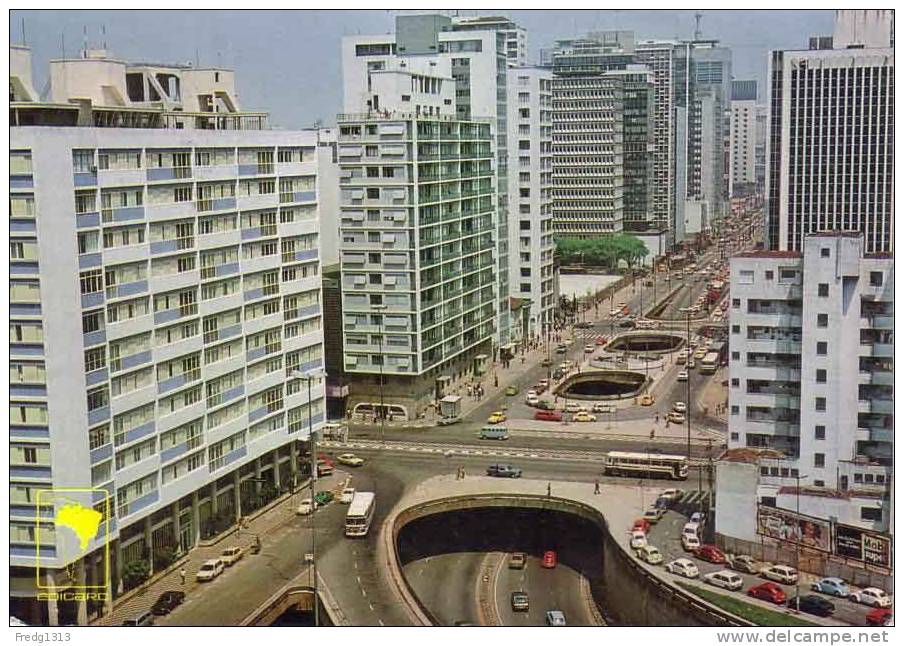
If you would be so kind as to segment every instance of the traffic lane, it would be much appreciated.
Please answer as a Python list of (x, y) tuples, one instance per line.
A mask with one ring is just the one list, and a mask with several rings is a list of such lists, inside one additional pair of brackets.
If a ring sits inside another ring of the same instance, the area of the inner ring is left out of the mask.
[(402, 572), (417, 597), (431, 612), (440, 626), (453, 626), (457, 623), (481, 624), (475, 594), (485, 554), (463, 552), (432, 555), (417, 561), (413, 561), (402, 566)]
[[(503, 626), (543, 626), (546, 622), (546, 612), (550, 610), (561, 610), (565, 615), (568, 626), (593, 626), (592, 613), (583, 595), (582, 585), (583, 575), (569, 567), (560, 563), (554, 568), (543, 568), (540, 564), (542, 560), (532, 555), (527, 558), (526, 568), (519, 570), (508, 569), (506, 564), (499, 572), (495, 595), (497, 611)], [(515, 591), (523, 591), (528, 594), (529, 608), (528, 612), (512, 610), (511, 593)]]
[[(669, 510), (661, 521), (652, 526), (649, 535), (650, 544), (656, 546), (663, 554), (663, 566), (673, 560), (680, 558), (688, 558), (696, 564), (700, 572), (700, 583), (704, 574), (727, 569), (725, 565), (717, 565), (702, 560), (683, 550), (680, 539), (681, 531), (688, 517), (673, 510)], [(853, 625), (865, 625), (865, 616), (869, 609), (861, 605), (848, 600), (812, 592), (807, 585), (801, 584), (801, 595), (816, 594), (824, 597), (835, 605), (836, 611), (831, 618)], [(754, 602), (747, 594), (747, 590), (768, 580), (758, 575), (736, 572), (745, 581), (741, 591), (734, 593), (718, 588), (712, 588), (726, 594), (734, 594), (744, 598), (749, 602)], [(779, 584), (789, 600), (796, 595), (796, 587)], [(765, 602), (768, 607), (781, 611), (782, 606)], [(801, 613), (806, 619), (807, 613)], [(713, 587), (703, 583), (707, 587)]]

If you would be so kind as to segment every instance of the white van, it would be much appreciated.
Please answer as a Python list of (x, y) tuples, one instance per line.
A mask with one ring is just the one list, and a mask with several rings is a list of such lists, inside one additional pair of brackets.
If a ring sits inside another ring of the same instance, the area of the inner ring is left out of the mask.
[(743, 579), (736, 573), (726, 570), (711, 573), (704, 575), (703, 580), (708, 583), (715, 586), (730, 590), (740, 590), (743, 586)]
[(683, 526), (682, 535), (690, 535), (699, 538), (699, 523), (689, 522)]
[(222, 560), (218, 558), (214, 559), (210, 559), (203, 563), (196, 575), (196, 580), (200, 582), (213, 580), (223, 572), (224, 564)]

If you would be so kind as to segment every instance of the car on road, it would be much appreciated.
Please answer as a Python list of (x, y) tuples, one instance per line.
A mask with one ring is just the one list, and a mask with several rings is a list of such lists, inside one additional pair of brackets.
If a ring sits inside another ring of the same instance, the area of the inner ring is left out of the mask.
[(715, 586), (730, 590), (740, 590), (743, 586), (743, 579), (737, 574), (728, 570), (721, 570), (719, 571), (706, 574), (701, 578), (705, 582)]
[(595, 346), (591, 344), (587, 344), (584, 348), (584, 353), (587, 354), (592, 354), (595, 350)]
[(528, 394), (525, 398), (525, 404), (529, 406), (537, 406), (539, 402), (539, 398), (536, 394), (532, 395)]
[(543, 367), (549, 367), (553, 365), (553, 361), (552, 360), (548, 358), (543, 358), (540, 364)]
[(556, 567), (557, 563), (557, 553), (553, 550), (546, 550), (543, 555), (541, 563), (541, 566), (548, 569)]
[(657, 524), (664, 514), (664, 509), (652, 508), (645, 511), (643, 515), (643, 518), (652, 524)]
[(594, 415), (582, 410), (576, 413), (572, 417), (572, 422), (595, 422), (598, 418)]
[(564, 407), (565, 412), (573, 413), (577, 413), (586, 410), (586, 407), (576, 402), (568, 402)]
[(850, 589), (848, 585), (843, 579), (836, 577), (825, 577), (811, 584), (811, 591), (847, 599), (850, 595)]
[(313, 508), (311, 500), (306, 498), (306, 499), (301, 500), (299, 504), (296, 509), (296, 515), (307, 515), (312, 514)]
[(677, 378), (676, 378), (678, 382), (687, 382), (688, 380), (688, 372), (685, 370), (678, 372)]
[(541, 410), (550, 411), (555, 411), (555, 405), (552, 399), (539, 399), (533, 406)]
[(632, 532), (639, 531), (645, 534), (649, 531), (651, 524), (646, 518), (639, 518), (634, 521), (632, 528)]
[(514, 396), (518, 394), (518, 390), (517, 386), (513, 385), (511, 385), (506, 388), (505, 393), (508, 396)]
[(891, 608), (874, 608), (867, 613), (865, 617), (866, 623), (869, 626), (873, 626), (880, 627), (893, 625), (893, 614)]
[(340, 497), (340, 503), (345, 504), (351, 504), (354, 497), (355, 492), (354, 488), (347, 487), (342, 490)]
[(548, 388), (548, 384), (545, 384), (541, 382), (536, 384), (533, 388), (529, 390), (527, 394), (528, 396), (532, 394), (536, 397), (545, 392)]
[(244, 550), (239, 547), (231, 547), (225, 549), (221, 552), (220, 559), (226, 567), (230, 567), (239, 561), (244, 555)]
[(657, 565), (663, 563), (663, 557), (659, 550), (654, 546), (647, 544), (636, 551), (636, 554), (639, 559), (644, 561), (651, 565)]
[(621, 314), (621, 310), (619, 309), (611, 309), (609, 314), (610, 318), (618, 318)]
[(695, 564), (690, 559), (684, 558), (679, 558), (667, 564), (664, 568), (670, 573), (689, 578), (697, 578), (699, 575), (699, 570)]
[(683, 424), (686, 420), (686, 416), (682, 413), (674, 411), (670, 411), (667, 418), (671, 423), (679, 424)]
[(337, 461), (341, 464), (348, 466), (358, 467), (364, 465), (364, 459), (357, 456), (351, 453), (345, 453), (337, 456)]
[(511, 592), (511, 606), (513, 611), (523, 611), (525, 612), (529, 610), (529, 598), (526, 592), (520, 591)]
[(655, 397), (651, 394), (648, 393), (641, 396), (640, 401), (640, 406), (652, 406), (655, 402)]
[(577, 322), (574, 326), (575, 328), (580, 329), (589, 329), (593, 327), (593, 322), (587, 321), (580, 321), (582, 322)]
[(694, 512), (690, 517), (689, 522), (695, 524), (699, 525), (703, 524), (706, 515), (701, 512)]
[(675, 358), (675, 363), (678, 365), (682, 365), (686, 364), (687, 357), (683, 354), (678, 354)]
[(689, 358), (686, 363), (686, 367), (688, 370), (693, 369), (696, 367), (696, 363), (694, 358)]
[(625, 319), (619, 322), (619, 328), (636, 328), (636, 321), (632, 319)]
[(167, 615), (174, 609), (183, 603), (186, 595), (183, 591), (169, 590), (161, 593), (151, 608), (151, 613), (158, 616)]
[(539, 379), (538, 386), (543, 389), (537, 391), (540, 392), (544, 391), (549, 388), (550, 383), (548, 378), (544, 378), (540, 380)]
[(564, 376), (565, 372), (562, 368), (557, 368), (552, 374), (552, 378), (556, 380), (560, 379)]
[(770, 565), (760, 570), (760, 576), (767, 579), (788, 585), (796, 584), (798, 578), (798, 574), (795, 568), (784, 565)]
[(556, 354), (566, 354), (568, 349), (566, 345), (558, 345), (555, 350)]
[(705, 561), (716, 564), (725, 564), (725, 555), (719, 548), (711, 544), (703, 544), (694, 551), (694, 555), (698, 558)]
[(704, 359), (709, 349), (705, 346), (702, 346), (696, 350), (694, 354), (694, 359)]
[(673, 488), (669, 488), (662, 491), (659, 495), (660, 498), (664, 498), (670, 502), (676, 502), (680, 500), (683, 496), (683, 492), (681, 490)]
[(755, 561), (751, 556), (742, 554), (738, 555), (726, 554), (726, 563), (730, 569), (749, 574), (756, 574), (760, 571)]
[(604, 336), (598, 336), (595, 341), (596, 345), (601, 346), (606, 344), (607, 340), (608, 339)]
[(831, 602), (820, 596), (810, 594), (792, 598), (788, 600), (787, 605), (790, 608), (797, 608), (801, 611), (818, 616), (825, 617), (831, 616), (835, 610), (835, 605)]
[(592, 407), (592, 412), (597, 413), (605, 413), (610, 414), (616, 412), (616, 408), (614, 404), (608, 403), (595, 403)]
[(519, 478), (522, 474), (522, 469), (510, 465), (500, 464), (492, 464), (486, 469), (487, 476), (498, 477)]
[(560, 412), (552, 410), (537, 410), (534, 414), (534, 419), (538, 421), (543, 421), (562, 422), (562, 415)]
[(868, 587), (855, 592), (850, 593), (849, 598), (852, 601), (874, 607), (887, 608), (891, 607), (892, 603), (891, 597), (883, 590), (875, 587)]
[(773, 582), (766, 582), (750, 587), (747, 592), (748, 596), (776, 604), (783, 604), (787, 601), (787, 596), (783, 589), (777, 584)]
[(488, 417), (487, 422), (490, 424), (495, 424), (505, 422), (507, 418), (505, 414), (501, 411), (495, 411)]
[(124, 620), (121, 626), (126, 627), (154, 626), (154, 620), (153, 613), (149, 611), (146, 611), (132, 618)]
[(646, 545), (647, 543), (646, 533), (641, 531), (634, 530), (631, 535), (630, 544), (631, 549), (638, 549)]
[(510, 555), (508, 562), (508, 569), (524, 569), (526, 565), (527, 558), (525, 553), (521, 552), (517, 552)]
[(317, 507), (324, 506), (328, 504), (333, 500), (334, 496), (332, 492), (324, 490), (317, 492), (314, 496), (314, 502)]
[(549, 626), (553, 626), (557, 627), (562, 626), (566, 626), (566, 620), (565, 615), (562, 611), (558, 610), (551, 610), (546, 612), (546, 624)]
[(196, 575), (196, 580), (200, 582), (211, 581), (220, 575), (224, 569), (224, 565), (220, 558), (216, 558), (214, 559), (209, 559), (202, 564)]
[(673, 403), (672, 411), (679, 413), (687, 413), (687, 405), (682, 401), (677, 401)]

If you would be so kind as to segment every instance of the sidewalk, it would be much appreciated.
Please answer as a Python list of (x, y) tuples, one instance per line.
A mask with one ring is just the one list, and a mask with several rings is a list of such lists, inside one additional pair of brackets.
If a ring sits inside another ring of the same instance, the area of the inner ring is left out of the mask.
[(729, 378), (728, 367), (720, 367), (715, 374), (708, 382), (698, 399), (698, 407), (702, 410), (707, 410), (706, 415), (712, 419), (727, 424), (728, 422), (728, 390), (721, 383)]

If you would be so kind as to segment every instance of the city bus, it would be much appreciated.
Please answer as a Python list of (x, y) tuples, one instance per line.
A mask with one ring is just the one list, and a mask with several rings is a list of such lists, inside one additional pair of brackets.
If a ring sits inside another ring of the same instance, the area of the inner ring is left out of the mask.
[(365, 492), (357, 491), (354, 496), (347, 513), (345, 528), (345, 536), (350, 537), (356, 537), (365, 536), (368, 532), (373, 518), (375, 507), (375, 494), (372, 492)]
[(686, 480), (688, 476), (688, 460), (686, 456), (654, 453), (611, 451), (606, 454), (604, 471), (604, 475), (614, 475), (640, 477), (661, 477), (676, 480)]
[(712, 351), (714, 352), (708, 352), (701, 361), (699, 370), (700, 374), (713, 374), (715, 373), (719, 363), (719, 352)]

